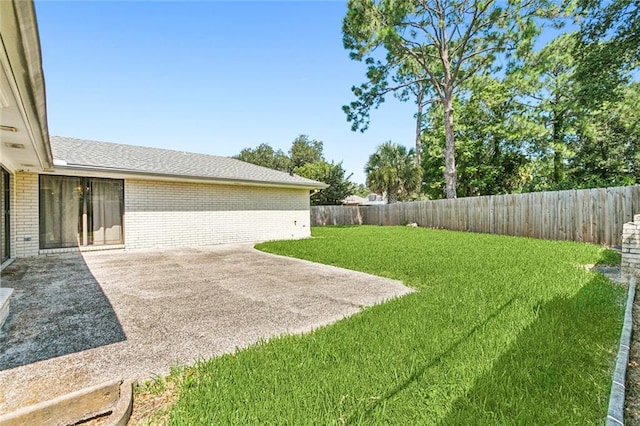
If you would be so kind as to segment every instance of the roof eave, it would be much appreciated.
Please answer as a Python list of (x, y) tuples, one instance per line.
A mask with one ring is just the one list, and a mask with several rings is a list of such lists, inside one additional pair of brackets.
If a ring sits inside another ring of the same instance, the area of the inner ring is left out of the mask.
[(181, 181), (202, 182), (233, 185), (254, 186), (288, 188), (305, 189), (309, 190), (326, 188), (330, 185), (321, 182), (311, 183), (304, 183), (269, 181), (245, 179), (217, 178), (205, 176), (186, 175), (165, 173), (154, 173), (145, 171), (113, 168), (82, 165), (68, 165), (56, 165), (51, 169), (46, 172), (51, 173), (60, 173), (79, 172), (84, 174), (89, 173), (97, 173), (109, 175), (115, 175), (120, 178), (150, 178), (156, 180), (166, 180)]
[(14, 94), (19, 104), (14, 107), (18, 108), (26, 126), (26, 132), (31, 143), (40, 168), (49, 168), (53, 160), (48, 131), (46, 109), (46, 96), (40, 44), (37, 23), (33, 2), (15, 0), (2, 2), (1, 11), (2, 31), (0, 38), (4, 47), (3, 58), (6, 58), (5, 72), (12, 83)]

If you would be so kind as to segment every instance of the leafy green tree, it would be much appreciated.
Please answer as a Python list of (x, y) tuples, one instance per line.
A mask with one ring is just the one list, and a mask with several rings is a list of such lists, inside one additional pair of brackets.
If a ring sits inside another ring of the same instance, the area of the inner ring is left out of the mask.
[(357, 195), (361, 197), (365, 197), (369, 195), (371, 191), (369, 189), (366, 185), (362, 184), (357, 184), (355, 187), (353, 194)]
[(329, 187), (318, 191), (311, 194), (311, 205), (341, 205), (343, 199), (351, 195), (355, 192), (355, 185), (349, 180), (351, 176), (345, 177), (345, 172), (341, 163), (335, 164), (322, 161), (312, 163), (308, 163), (294, 169), (295, 173), (301, 176), (326, 183)]
[[(358, 100), (344, 108), (349, 121), (353, 122), (355, 128), (367, 123), (370, 109), (382, 103), (385, 95), (417, 84), (435, 94), (442, 107), (445, 140), (444, 149), (445, 167), (444, 172), (446, 198), (455, 198), (457, 177), (455, 155), (454, 102), (456, 95), (472, 77), (495, 69), (496, 58), (512, 52), (523, 53), (530, 50), (537, 31), (536, 17), (553, 15), (556, 11), (550, 1), (544, 0), (516, 0), (505, 3), (481, 0), (445, 0), (437, 2), (428, 2), (417, 0), (349, 0), (347, 13), (343, 23), (343, 42), (352, 59), (365, 62), (368, 66), (367, 76), (368, 82), (352, 89)], [(381, 47), (386, 53), (382, 60), (378, 52)]]
[(412, 149), (408, 150), (403, 146), (388, 141), (378, 147), (377, 151), (371, 155), (365, 167), (365, 171), (367, 176), (367, 185), (374, 192), (381, 194), (386, 194), (388, 203), (393, 203), (406, 200), (413, 194), (419, 190), (421, 181), (421, 171), (420, 167), (415, 165), (414, 158), (415, 153)]
[(292, 143), (289, 153), (293, 167), (296, 168), (311, 163), (315, 163), (324, 161), (323, 148), (323, 141), (312, 140), (311, 141), (307, 135), (299, 135)]
[(576, 76), (581, 83), (580, 101), (588, 105), (598, 105), (605, 101), (614, 101), (619, 95), (621, 89), (629, 82), (629, 72), (637, 68), (640, 64), (640, 2), (636, 0), (578, 0), (578, 10), (577, 19), (581, 26), (581, 42), (578, 46), (579, 59)]
[(627, 185), (640, 182), (640, 108), (640, 83), (634, 83), (626, 88), (619, 100), (613, 103), (605, 101), (599, 109), (590, 112), (577, 133), (576, 152), (568, 165), (570, 186), (574, 188), (586, 188)]
[[(522, 112), (523, 121), (537, 130), (531, 132), (526, 146), (531, 159), (531, 179), (522, 189), (526, 191), (553, 190), (623, 184), (632, 180), (627, 171), (631, 166), (628, 141), (633, 139), (615, 112), (625, 101), (628, 84), (612, 74), (608, 66), (596, 67), (588, 79), (583, 75), (585, 63), (585, 49), (600, 49), (598, 44), (581, 44), (579, 33), (568, 33), (557, 37), (525, 60), (522, 67), (512, 70), (507, 79), (520, 93), (519, 99), (526, 107)], [(613, 91), (605, 96), (597, 92), (605, 87)], [(627, 117), (634, 117), (630, 112)]]
[(276, 151), (267, 144), (262, 144), (254, 149), (248, 148), (244, 149), (234, 157), (243, 161), (282, 171), (293, 172), (301, 176), (328, 184), (330, 187), (314, 192), (311, 196), (311, 205), (330, 205), (341, 204), (341, 200), (353, 194), (356, 188), (350, 180), (351, 176), (345, 177), (345, 171), (340, 163), (336, 164), (325, 162), (323, 152), (323, 142), (309, 139), (307, 135), (300, 135), (292, 143), (288, 156), (280, 150)]
[(628, 59), (635, 57), (636, 62), (640, 56), (640, 3), (636, 0), (614, 0), (610, 1), (594, 0), (580, 0), (579, 5), (579, 11), (583, 14), (581, 21), (582, 36), (586, 41), (603, 40), (615, 41), (619, 45), (616, 51), (623, 54), (623, 58)]
[(291, 160), (285, 153), (280, 150), (275, 151), (270, 145), (264, 143), (253, 149), (249, 148), (243, 149), (239, 154), (232, 157), (242, 161), (281, 171), (290, 171), (291, 167)]
[[(489, 77), (482, 77), (482, 84), (477, 84), (478, 89), (468, 98), (459, 98), (455, 104), (455, 119), (458, 124), (457, 129), (456, 156), (458, 169), (457, 192), (462, 197), (519, 192), (529, 179), (531, 171), (531, 161), (525, 154), (524, 147), (536, 128), (523, 121), (523, 106), (517, 101), (508, 84)], [(422, 191), (431, 199), (441, 198), (445, 195), (442, 171), (444, 167), (444, 156), (442, 150), (444, 143), (443, 127), (439, 121), (442, 117), (439, 105), (435, 105), (427, 113), (427, 127), (423, 135), (423, 156), (422, 167), (424, 171)]]
[(557, 37), (525, 61), (523, 67), (510, 76), (512, 80), (519, 78), (524, 101), (528, 108), (524, 113), (528, 114), (529, 118), (538, 128), (537, 135), (532, 138), (532, 147), (538, 162), (538, 172), (536, 179), (541, 189), (559, 188), (566, 177), (566, 161), (574, 154), (573, 147), (576, 136), (576, 130), (585, 115), (585, 111), (577, 99), (581, 87), (575, 77), (576, 68), (575, 49), (578, 42), (578, 33), (568, 33)]

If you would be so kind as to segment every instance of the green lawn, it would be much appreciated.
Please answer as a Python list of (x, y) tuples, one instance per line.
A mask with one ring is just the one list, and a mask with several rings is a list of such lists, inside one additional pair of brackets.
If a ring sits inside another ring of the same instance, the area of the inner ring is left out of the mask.
[(257, 246), (259, 250), (302, 258), (397, 279), (418, 290), (416, 293), (367, 309), (354, 316), (302, 336), (286, 336), (228, 355), (198, 364), (182, 384), (180, 398), (170, 411), (170, 418), (173, 424), (502, 424), (602, 424), (605, 418), (610, 381), (622, 319), (625, 290), (612, 284), (602, 275), (585, 270), (582, 265), (617, 259), (599, 246), (416, 228), (363, 226), (340, 228), (313, 228), (313, 239), (264, 243)]

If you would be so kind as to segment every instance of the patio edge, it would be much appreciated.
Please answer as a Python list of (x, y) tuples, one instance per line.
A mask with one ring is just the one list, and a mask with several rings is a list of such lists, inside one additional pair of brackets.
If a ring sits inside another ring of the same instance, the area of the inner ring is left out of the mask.
[(114, 426), (124, 426), (130, 418), (132, 407), (132, 396), (133, 382), (129, 380), (117, 380), (117, 381), (105, 383), (83, 389), (46, 401), (19, 409), (14, 412), (0, 416), (0, 423), (4, 426), (15, 426), (27, 424), (50, 425), (73, 425), (97, 417), (107, 415), (107, 424)]
[(0, 287), (0, 326), (1, 328), (9, 314), (10, 306), (10, 300), (14, 290), (11, 288), (4, 287)]

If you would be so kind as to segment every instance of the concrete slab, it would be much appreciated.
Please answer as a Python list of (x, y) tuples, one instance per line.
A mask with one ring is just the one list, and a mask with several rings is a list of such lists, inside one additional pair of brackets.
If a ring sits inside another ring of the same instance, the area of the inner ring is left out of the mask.
[(399, 282), (343, 269), (257, 252), (249, 245), (220, 246), (132, 251), (93, 252), (42, 256), (18, 260), (2, 273), (3, 286), (15, 288), (11, 312), (0, 332), (0, 414), (98, 384), (123, 378), (142, 379), (169, 372), (171, 366), (189, 364), (195, 360), (223, 354), (273, 336), (308, 331), (355, 313), (363, 308), (412, 291)]

